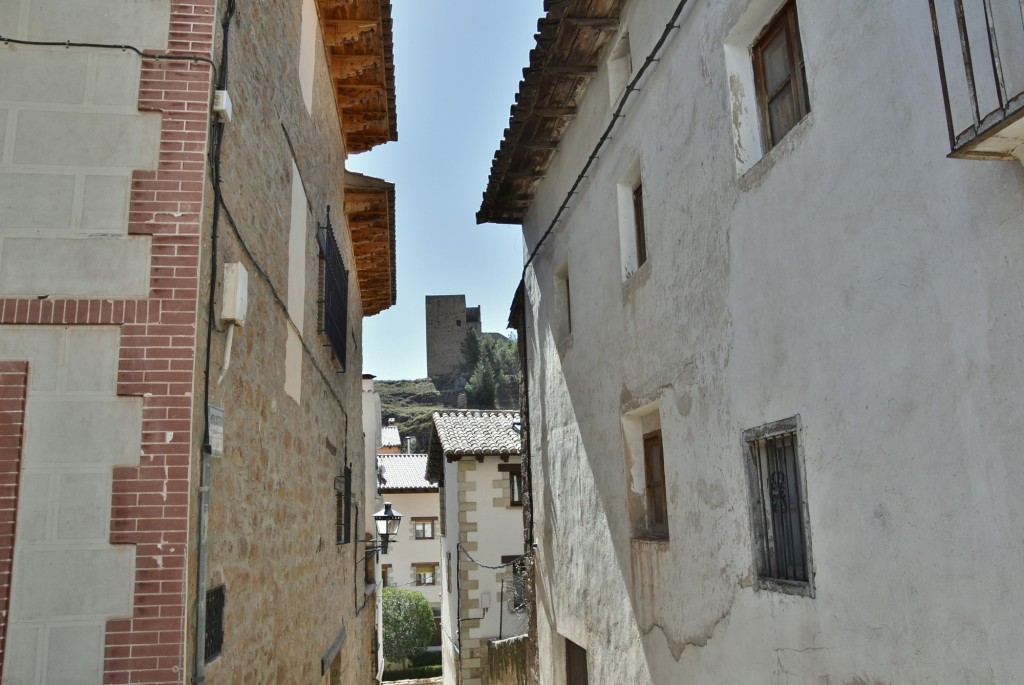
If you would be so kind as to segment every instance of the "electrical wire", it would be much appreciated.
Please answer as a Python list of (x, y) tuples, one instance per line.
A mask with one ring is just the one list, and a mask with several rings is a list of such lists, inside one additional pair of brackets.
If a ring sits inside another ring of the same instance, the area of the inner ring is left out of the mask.
[(496, 565), (488, 565), (480, 562), (470, 555), (461, 542), (457, 544), (457, 549), (463, 553), (471, 561), (481, 568), (492, 570), (498, 570), (513, 566), (525, 558), (532, 557), (532, 552), (527, 552), (507, 562)]
[(144, 58), (159, 60), (200, 62), (207, 64), (213, 69), (216, 80), (217, 65), (209, 58), (193, 54), (179, 54), (150, 52), (128, 44), (113, 44), (67, 41), (40, 41), (21, 39), (17, 39), (7, 36), (0, 35), (0, 42), (7, 44), (38, 46), (61, 47), (71, 48), (76, 47), (130, 51)]
[(625, 117), (622, 113), (631, 95), (640, 90), (637, 86), (651, 65), (660, 60), (656, 57), (671, 33), (679, 27), (677, 21), (688, 0), (680, 0), (664, 30), (632, 80), (628, 84), (615, 109), (607, 126), (598, 140), (579, 174), (570, 188), (544, 233), (532, 250), (523, 268), (522, 275), (524, 281), (528, 269), (567, 208), (571, 199), (587, 176), (588, 171), (597, 159), (604, 145), (611, 137), (611, 133), (619, 119)]

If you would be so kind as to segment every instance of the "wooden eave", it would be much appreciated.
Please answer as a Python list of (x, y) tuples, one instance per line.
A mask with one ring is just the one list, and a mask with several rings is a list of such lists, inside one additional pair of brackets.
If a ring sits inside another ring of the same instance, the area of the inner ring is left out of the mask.
[(324, 43), (348, 153), (360, 153), (385, 142), (397, 140), (391, 0), (316, 0), (322, 26)]
[(565, 131), (573, 119), (587, 86), (593, 78), (611, 40), (618, 31), (620, 14), (626, 0), (545, 0), (545, 16), (539, 20), (535, 48), (531, 50), (529, 66), (524, 69), (518, 92), (510, 113), (510, 122), (493, 160), (481, 207), (476, 216), (478, 222), (521, 224), (526, 211), (532, 203), (538, 185), (546, 173)]
[(372, 177), (345, 171), (345, 213), (355, 258), (355, 268), (362, 300), (364, 316), (371, 316), (384, 310), (395, 304), (397, 292), (395, 238), (395, 191), (394, 184)]

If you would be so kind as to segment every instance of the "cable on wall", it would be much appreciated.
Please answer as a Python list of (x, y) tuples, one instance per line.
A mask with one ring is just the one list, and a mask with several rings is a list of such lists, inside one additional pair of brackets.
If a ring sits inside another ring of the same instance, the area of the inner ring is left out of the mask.
[(657, 56), (673, 31), (679, 28), (677, 21), (688, 0), (680, 0), (659, 38), (635, 75), (626, 88), (606, 127), (596, 143), (581, 171), (576, 178), (556, 212), (547, 228), (531, 252), (523, 268), (522, 276), (524, 280), (527, 270), (567, 208), (571, 199), (577, 192), (606, 142), (611, 138), (611, 134), (618, 120), (625, 117), (622, 113), (631, 96), (640, 90), (638, 85), (652, 64), (660, 60)]
[(150, 52), (128, 44), (113, 44), (67, 41), (39, 41), (20, 39), (0, 35), (0, 42), (7, 44), (72, 48), (76, 47), (130, 51), (144, 58), (157, 60), (201, 62), (210, 66), (214, 71), (215, 79), (217, 69), (214, 61), (201, 55), (189, 54), (178, 54)]

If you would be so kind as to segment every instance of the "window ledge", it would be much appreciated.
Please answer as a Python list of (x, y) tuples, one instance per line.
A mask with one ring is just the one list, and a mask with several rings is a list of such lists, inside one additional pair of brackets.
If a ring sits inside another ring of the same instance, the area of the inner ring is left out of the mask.
[(570, 333), (560, 339), (556, 346), (560, 356), (564, 356), (573, 348), (573, 334)]
[(658, 550), (667, 550), (670, 540), (669, 536), (656, 536), (648, 534), (636, 535), (631, 539), (632, 545), (641, 546)]
[(789, 581), (780, 579), (764, 578), (758, 578), (755, 583), (755, 590), (760, 591), (766, 591), (810, 598), (814, 599), (814, 590), (812, 584), (809, 582)]
[(652, 270), (651, 263), (652, 261), (650, 256), (644, 263), (634, 271), (625, 275), (622, 284), (623, 295), (624, 299), (644, 286), (650, 278)]
[(779, 143), (766, 152), (749, 168), (740, 173), (737, 180), (740, 189), (744, 191), (754, 189), (762, 183), (769, 172), (778, 163), (790, 155), (793, 151), (808, 134), (807, 131), (813, 126), (814, 110), (810, 110), (779, 142)]

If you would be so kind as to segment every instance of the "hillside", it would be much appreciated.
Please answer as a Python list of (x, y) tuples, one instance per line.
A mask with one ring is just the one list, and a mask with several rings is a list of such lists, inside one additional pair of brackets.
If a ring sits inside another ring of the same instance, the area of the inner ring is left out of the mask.
[(429, 378), (424, 379), (392, 381), (381, 380), (375, 381), (374, 388), (380, 395), (382, 407), (382, 420), (385, 424), (390, 417), (394, 417), (404, 442), (409, 435), (417, 439), (413, 451), (426, 452), (430, 433), (432, 412), (445, 409), (441, 394)]

